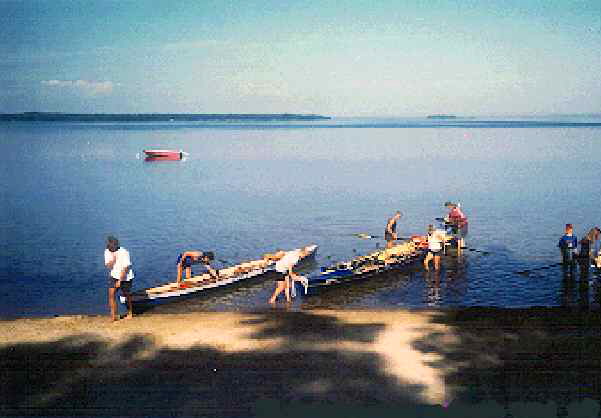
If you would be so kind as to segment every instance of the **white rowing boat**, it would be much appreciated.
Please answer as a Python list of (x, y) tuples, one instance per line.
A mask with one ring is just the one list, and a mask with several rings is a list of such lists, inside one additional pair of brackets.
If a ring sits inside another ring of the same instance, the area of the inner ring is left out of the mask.
[[(133, 292), (132, 295), (132, 303), (137, 305), (158, 304), (168, 301), (182, 299), (187, 296), (212, 289), (226, 286), (261, 275), (274, 270), (276, 261), (288, 253), (280, 250), (280, 252), (265, 254), (262, 259), (242, 263), (219, 270), (219, 277), (215, 278), (211, 277), (209, 273), (202, 274), (190, 277), (179, 283), (176, 281), (154, 287)], [(311, 245), (303, 248), (308, 251), (306, 256), (300, 259), (299, 262), (314, 255), (318, 245)], [(122, 295), (119, 300), (125, 304), (127, 300)]]

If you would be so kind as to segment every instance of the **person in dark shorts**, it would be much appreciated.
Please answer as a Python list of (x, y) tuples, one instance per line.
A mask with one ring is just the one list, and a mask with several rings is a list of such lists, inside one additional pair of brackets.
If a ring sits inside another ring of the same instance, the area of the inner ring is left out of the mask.
[(577, 247), (578, 243), (577, 237), (573, 233), (573, 224), (566, 224), (565, 229), (565, 234), (559, 239), (558, 246), (560, 249), (562, 257), (562, 261), (564, 265), (572, 265), (574, 260), (575, 251)]
[(185, 280), (183, 276), (185, 270), (185, 278), (189, 279), (192, 273), (191, 270), (192, 265), (199, 264), (210, 274), (212, 278), (217, 279), (220, 273), (209, 265), (214, 258), (214, 254), (212, 252), (190, 251), (186, 251), (178, 256), (177, 265), (177, 283), (180, 284)]
[(401, 212), (397, 211), (391, 218), (389, 218), (386, 225), (384, 237), (387, 243), (386, 246), (387, 249), (394, 246), (394, 241), (398, 238), (396, 232), (397, 222), (402, 216)]
[(105, 265), (109, 271), (108, 280), (108, 300), (111, 318), (112, 322), (118, 320), (118, 311), (116, 301), (117, 289), (126, 298), (128, 313), (126, 317), (128, 319), (133, 317), (133, 312), (131, 294), (132, 281), (134, 277), (129, 253), (125, 248), (120, 247), (118, 239), (110, 235), (107, 239), (107, 245), (104, 253)]
[(445, 237), (443, 231), (436, 230), (433, 225), (429, 225), (428, 230), (428, 252), (426, 256), (423, 261), (425, 270), (429, 270), (429, 263), (432, 259), (434, 262), (434, 269), (439, 271), (440, 265), (441, 255), (445, 241)]

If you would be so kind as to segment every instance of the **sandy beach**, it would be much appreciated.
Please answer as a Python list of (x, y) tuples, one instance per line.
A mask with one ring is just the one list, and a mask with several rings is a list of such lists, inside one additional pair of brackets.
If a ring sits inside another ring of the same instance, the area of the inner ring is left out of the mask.
[(15, 416), (252, 416), (305, 415), (372, 416), (375, 409), (382, 414), (403, 412), (403, 416), (460, 416), (465, 409), (496, 414), (512, 411), (513, 416), (554, 416), (564, 410), (574, 417), (581, 411), (598, 412), (601, 375), (601, 331), (599, 313), (546, 309), (509, 310), (477, 309), (434, 311), (425, 310), (361, 311), (290, 311), (282, 308), (251, 312), (211, 312), (167, 315), (149, 314), (113, 323), (100, 316), (71, 316), (0, 321), (1, 415)]

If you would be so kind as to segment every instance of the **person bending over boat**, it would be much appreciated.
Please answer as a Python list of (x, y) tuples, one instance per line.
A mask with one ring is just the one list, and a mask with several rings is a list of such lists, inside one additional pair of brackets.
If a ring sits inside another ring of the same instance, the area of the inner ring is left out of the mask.
[(210, 266), (210, 262), (214, 259), (214, 255), (212, 252), (190, 251), (186, 251), (178, 256), (177, 265), (177, 283), (180, 284), (184, 281), (184, 269), (185, 271), (185, 278), (188, 279), (192, 276), (191, 266), (195, 264), (199, 264), (210, 274), (211, 278), (216, 279), (219, 277), (219, 272)]
[(465, 248), (465, 238), (468, 233), (468, 220), (464, 213), (461, 210), (458, 203), (446, 202), (445, 207), (450, 210), (445, 220), (451, 227), (453, 234), (457, 236), (458, 241), (457, 245), (458, 249), (458, 254), (460, 254), (462, 249)]
[(276, 262), (275, 267), (276, 272), (278, 273), (276, 277), (276, 287), (273, 294), (269, 300), (269, 303), (274, 304), (278, 295), (283, 291), (285, 292), (286, 301), (291, 302), (290, 292), (290, 288), (294, 285), (293, 281), (298, 275), (293, 270), (294, 266), (299, 262), (299, 260), (305, 257), (309, 254), (309, 250), (307, 248), (297, 249), (298, 250), (289, 251), (281, 258)]
[(397, 222), (402, 216), (401, 212), (397, 211), (391, 218), (389, 218), (386, 225), (384, 237), (386, 241), (386, 248), (388, 249), (394, 246), (394, 241), (398, 238), (396, 232)]
[(124, 248), (119, 246), (119, 241), (113, 236), (107, 237), (107, 244), (104, 253), (105, 265), (110, 272), (108, 278), (108, 301), (112, 321), (118, 320), (117, 313), (116, 294), (118, 289), (126, 299), (128, 312), (126, 318), (132, 318), (133, 314), (131, 294), (132, 281), (134, 277), (129, 252)]
[(424, 266), (425, 270), (429, 270), (429, 264), (432, 259), (434, 262), (434, 269), (439, 271), (440, 267), (440, 260), (445, 238), (442, 232), (434, 228), (433, 225), (429, 225), (428, 232), (428, 252), (424, 260)]
[(562, 257), (562, 261), (564, 265), (570, 265), (573, 263), (575, 251), (577, 247), (578, 243), (577, 237), (573, 233), (573, 224), (566, 224), (565, 229), (565, 234), (559, 239), (558, 246), (560, 249)]

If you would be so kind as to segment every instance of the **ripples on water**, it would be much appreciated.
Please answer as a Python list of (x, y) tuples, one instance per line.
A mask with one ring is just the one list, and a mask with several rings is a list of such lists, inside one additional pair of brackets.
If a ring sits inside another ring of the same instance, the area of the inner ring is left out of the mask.
[[(333, 121), (318, 125), (246, 125), (60, 124), (0, 124), (2, 154), (17, 156), (3, 162), (3, 219), (0, 228), (8, 239), (2, 244), (3, 260), (0, 315), (42, 315), (105, 312), (105, 274), (102, 259), (105, 235), (116, 234), (133, 256), (137, 287), (147, 287), (174, 277), (176, 255), (184, 249), (210, 249), (229, 264), (257, 258), (265, 252), (315, 243), (320, 246), (315, 264), (305, 267), (309, 273), (322, 265), (372, 251), (381, 240), (360, 240), (352, 235), (360, 232), (381, 235), (387, 218), (398, 208), (405, 214), (399, 225), (400, 235), (424, 232), (428, 223), (444, 213), (443, 201), (459, 199), (470, 219), (469, 246), (489, 253), (467, 251), (462, 258), (446, 257), (442, 274), (424, 273), (418, 265), (412, 271), (391, 274), (294, 301), (293, 308), (374, 308), (446, 306), (598, 306), (598, 280), (591, 276), (586, 280), (566, 279), (560, 267), (540, 270), (527, 276), (514, 273), (558, 262), (556, 243), (567, 221), (575, 224), (578, 237), (600, 222), (598, 157), (601, 135), (600, 126), (544, 124), (521, 126), (497, 124), (445, 127), (434, 124), (409, 128), (398, 121)], [(163, 308), (167, 311), (252, 309), (263, 306), (273, 289), (273, 280), (267, 276), (226, 291), (222, 290), (182, 303)], [(147, 163), (135, 157), (142, 149), (154, 147), (183, 149), (191, 154), (186, 162)]]

